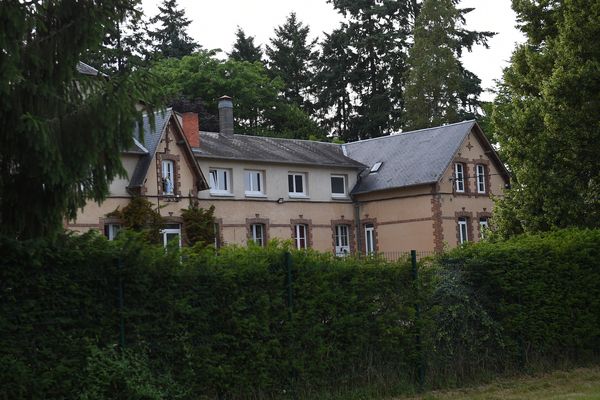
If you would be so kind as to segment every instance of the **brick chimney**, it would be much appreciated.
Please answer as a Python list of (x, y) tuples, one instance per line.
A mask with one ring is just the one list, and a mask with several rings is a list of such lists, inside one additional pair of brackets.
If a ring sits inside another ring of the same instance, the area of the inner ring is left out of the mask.
[(219, 98), (218, 106), (219, 116), (219, 129), (220, 133), (228, 136), (232, 136), (234, 132), (233, 109), (233, 105), (232, 98), (228, 96), (223, 96)]
[(181, 113), (182, 119), (182, 125), (184, 134), (191, 148), (196, 148), (200, 147), (199, 122), (198, 114), (194, 112), (185, 112)]

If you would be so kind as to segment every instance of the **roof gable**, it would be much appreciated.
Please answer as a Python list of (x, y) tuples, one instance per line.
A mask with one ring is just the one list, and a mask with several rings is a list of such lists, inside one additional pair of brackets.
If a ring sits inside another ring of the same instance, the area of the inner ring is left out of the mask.
[(134, 136), (134, 144), (129, 152), (137, 152), (132, 150), (139, 150), (142, 155), (139, 160), (132, 175), (128, 188), (129, 190), (138, 191), (143, 185), (152, 161), (156, 154), (160, 142), (165, 135), (169, 124), (173, 124), (175, 133), (178, 135), (178, 144), (182, 145), (187, 160), (195, 177), (197, 186), (200, 190), (207, 189), (208, 185), (206, 180), (195, 159), (191, 148), (188, 143), (178, 119), (172, 110), (168, 109), (166, 111), (154, 113), (154, 129), (152, 126), (150, 116), (144, 115), (141, 133), (136, 129)]

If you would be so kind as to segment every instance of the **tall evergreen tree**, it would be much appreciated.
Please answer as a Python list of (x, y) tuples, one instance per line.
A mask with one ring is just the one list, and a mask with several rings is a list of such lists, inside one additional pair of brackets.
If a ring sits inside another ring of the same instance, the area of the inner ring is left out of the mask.
[(331, 34), (326, 34), (321, 46), (321, 54), (318, 60), (315, 79), (317, 99), (316, 108), (323, 126), (329, 132), (342, 139), (347, 140), (353, 138), (350, 129), (350, 120), (355, 113), (348, 88), (351, 83), (351, 70), (355, 62), (356, 55), (349, 45), (349, 38), (344, 24), (338, 29), (334, 30)]
[(42, 2), (5, 2), (0, 9), (0, 44), (3, 50), (0, 54), (0, 167), (0, 232), (19, 238), (27, 238), (49, 235), (62, 229), (63, 218), (74, 217), (76, 212), (88, 199), (101, 200), (107, 195), (109, 182), (125, 172), (120, 162), (120, 151), (132, 145), (132, 130), (142, 114), (136, 110), (136, 103), (140, 100), (152, 105), (153, 87), (149, 76), (132, 75), (124, 72), (109, 79), (100, 75), (78, 73), (76, 67), (82, 55), (100, 46), (107, 32), (114, 30), (136, 3), (130, 0), (84, 1), (51, 0)]
[(151, 42), (150, 38), (147, 33), (148, 29), (141, 7), (141, 0), (133, 0), (133, 7), (126, 12), (123, 21), (107, 30), (101, 47), (88, 52), (83, 56), (83, 60), (87, 63), (107, 73), (112, 76), (117, 72), (124, 69), (130, 70), (142, 67), (146, 65), (150, 50)]
[(353, 52), (352, 66), (346, 74), (349, 78), (348, 90), (355, 103), (355, 112), (350, 118), (350, 124), (346, 138), (350, 140), (380, 136), (400, 128), (403, 104), (403, 89), (405, 81), (407, 51), (411, 28), (411, 24), (418, 7), (415, 1), (382, 1), (330, 0), (334, 7), (347, 18), (343, 29), (347, 37), (349, 49)]
[(282, 78), (284, 85), (283, 94), (286, 99), (308, 112), (312, 112), (312, 102), (310, 97), (312, 80), (312, 67), (318, 55), (313, 49), (317, 40), (309, 41), (308, 36), (310, 28), (297, 19), (296, 14), (292, 12), (287, 18), (284, 24), (275, 29), (275, 36), (271, 40), (271, 45), (266, 47), (266, 54), (268, 58), (268, 66), (273, 75)]
[(177, 0), (165, 0), (159, 7), (159, 11), (157, 15), (151, 19), (151, 23), (160, 25), (156, 29), (151, 32), (151, 36), (155, 43), (154, 48), (156, 55), (166, 58), (180, 58), (190, 54), (200, 47), (187, 33), (186, 31), (191, 22), (185, 16), (184, 10), (178, 8)]
[(507, 235), (524, 231), (532, 232), (572, 226), (600, 227), (600, 164), (597, 159), (600, 152), (600, 41), (600, 0), (579, 0), (549, 1), (519, 0), (512, 3), (528, 41), (516, 49), (511, 59), (511, 64), (505, 71), (495, 103), (492, 119), (503, 154), (513, 173), (513, 187), (499, 203), (497, 220), (502, 232)]
[(414, 43), (409, 53), (408, 65), (410, 69), (405, 94), (406, 115), (404, 127), (409, 130), (418, 129), (450, 123), (469, 118), (473, 118), (478, 115), (479, 97), (481, 92), (480, 79), (464, 68), (459, 60), (464, 46), (470, 47), (477, 42), (487, 46), (487, 39), (494, 34), (487, 32), (478, 32), (464, 30), (464, 15), (473, 9), (457, 9), (458, 0), (424, 0), (415, 24), (414, 35)]
[(233, 45), (232, 51), (229, 55), (230, 59), (238, 61), (244, 61), (253, 62), (262, 60), (262, 51), (260, 47), (255, 45), (253, 36), (247, 36), (241, 27), (238, 27), (236, 34), (236, 41)]

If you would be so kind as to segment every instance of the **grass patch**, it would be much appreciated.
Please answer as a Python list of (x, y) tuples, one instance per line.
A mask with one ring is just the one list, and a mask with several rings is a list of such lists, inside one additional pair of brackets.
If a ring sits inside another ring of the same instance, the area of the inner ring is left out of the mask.
[(535, 400), (539, 399), (550, 400), (564, 400), (568, 399), (587, 400), (600, 400), (600, 367), (593, 368), (583, 368), (566, 371), (560, 371), (539, 375), (509, 379), (502, 379), (486, 385), (476, 387), (446, 391), (433, 391), (418, 397), (397, 397), (396, 400), (501, 400), (511, 400), (522, 399)]

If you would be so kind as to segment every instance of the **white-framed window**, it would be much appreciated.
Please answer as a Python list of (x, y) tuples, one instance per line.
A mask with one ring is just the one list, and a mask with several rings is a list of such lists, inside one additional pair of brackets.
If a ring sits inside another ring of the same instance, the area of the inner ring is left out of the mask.
[(294, 225), (294, 238), (293, 238), (297, 249), (305, 249), (308, 247), (307, 232), (307, 225), (303, 224), (298, 224)]
[(167, 247), (168, 243), (173, 242), (171, 241), (176, 241), (178, 247), (181, 247), (181, 228), (180, 224), (165, 224), (161, 232), (164, 247)]
[(104, 225), (104, 233), (108, 240), (114, 240), (116, 237), (121, 228), (120, 224), (113, 223), (109, 223)]
[(368, 255), (373, 254), (375, 251), (375, 238), (374, 234), (375, 230), (374, 225), (370, 223), (366, 224), (365, 224), (364, 228), (365, 236), (365, 254)]
[(349, 238), (349, 225), (335, 225), (335, 254), (338, 256), (345, 256), (350, 253)]
[(174, 193), (175, 180), (174, 176), (175, 176), (174, 172), (175, 164), (173, 160), (162, 160), (162, 190), (163, 194), (168, 195), (173, 195)]
[(209, 181), (210, 189), (211, 194), (231, 194), (231, 172), (227, 169), (214, 168), (209, 170), (209, 174), (210, 182)]
[(371, 173), (377, 173), (381, 167), (383, 163), (384, 162), (377, 162), (371, 167), (370, 172)]
[(307, 196), (306, 185), (306, 173), (301, 173), (289, 172), (288, 175), (288, 188), (289, 196), (292, 197), (298, 196), (303, 197)]
[(489, 222), (487, 217), (481, 217), (479, 220), (479, 224), (480, 238), (483, 239), (486, 237), (488, 229), (489, 229)]
[(485, 178), (485, 165), (481, 164), (477, 164), (476, 167), (477, 189), (478, 193), (485, 193), (486, 191)]
[(455, 191), (458, 192), (464, 192), (465, 190), (464, 173), (464, 164), (460, 163), (456, 163), (455, 166)]
[(462, 244), (466, 242), (468, 242), (468, 218), (466, 217), (459, 217), (458, 221), (459, 235), (460, 244)]
[(346, 182), (346, 177), (343, 175), (331, 175), (331, 189), (332, 197), (336, 197), (338, 198), (343, 197), (343, 198), (347, 197)]
[(245, 194), (248, 196), (264, 196), (264, 173), (261, 171), (251, 170), (247, 170), (244, 172), (245, 176)]
[(252, 241), (259, 246), (263, 247), (265, 244), (265, 225), (263, 224), (253, 224), (249, 227), (251, 228)]

